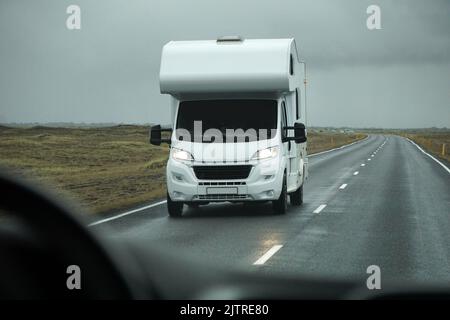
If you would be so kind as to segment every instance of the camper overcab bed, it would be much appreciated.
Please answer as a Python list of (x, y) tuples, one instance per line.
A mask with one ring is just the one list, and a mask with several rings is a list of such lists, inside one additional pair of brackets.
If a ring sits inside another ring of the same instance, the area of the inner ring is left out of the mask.
[[(184, 204), (194, 207), (212, 202), (272, 201), (275, 213), (286, 213), (289, 195), (291, 205), (301, 205), (303, 196), (303, 185), (307, 176), (306, 131), (304, 123), (306, 114), (304, 65), (300, 61), (294, 39), (243, 39), (236, 37), (225, 37), (217, 40), (199, 41), (172, 41), (163, 46), (160, 74), (160, 87), (161, 93), (170, 95), (172, 127), (166, 129), (157, 124), (151, 128), (151, 143), (157, 145), (165, 142), (170, 144), (170, 154), (167, 166), (167, 208), (170, 216), (181, 216)], [(164, 131), (170, 131), (170, 138), (161, 138)]]

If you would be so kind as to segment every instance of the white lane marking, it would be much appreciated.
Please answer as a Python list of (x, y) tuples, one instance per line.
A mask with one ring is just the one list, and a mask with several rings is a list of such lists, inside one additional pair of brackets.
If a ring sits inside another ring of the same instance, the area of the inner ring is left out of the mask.
[(262, 265), (268, 260), (279, 250), (284, 246), (282, 245), (275, 245), (271, 248), (262, 256), (256, 261), (252, 264), (255, 265)]
[(355, 174), (355, 176), (359, 174), (358, 170), (357, 172), (356, 170), (353, 174), (354, 176)]
[(321, 212), (327, 205), (325, 204), (323, 204), (321, 205), (312, 212), (316, 214), (317, 214)]
[(338, 188), (342, 190), (346, 188), (347, 186), (347, 184), (343, 184)]
[(371, 159), (369, 158), (366, 160), (371, 161)]
[(327, 150), (320, 152), (308, 155), (308, 158), (323, 154), (334, 151), (342, 149), (348, 147), (357, 143), (363, 142), (369, 138), (369, 134), (367, 137), (361, 140), (356, 141), (352, 143), (338, 147), (333, 149)]
[(436, 162), (441, 166), (450, 174), (450, 170), (447, 166), (425, 151), (418, 145), (413, 141), (408, 138), (405, 138), (414, 145), (423, 153), (428, 156)]
[(162, 201), (155, 203), (142, 207), (129, 211), (104, 219), (94, 222), (88, 225), (88, 226), (92, 226), (96, 225), (110, 221), (121, 218), (128, 215), (138, 212), (157, 206), (164, 204), (168, 201), (165, 200), (163, 201)]
[(374, 157), (374, 154), (372, 154), (371, 157)]
[(364, 167), (366, 165), (363, 163), (362, 162), (361, 167)]

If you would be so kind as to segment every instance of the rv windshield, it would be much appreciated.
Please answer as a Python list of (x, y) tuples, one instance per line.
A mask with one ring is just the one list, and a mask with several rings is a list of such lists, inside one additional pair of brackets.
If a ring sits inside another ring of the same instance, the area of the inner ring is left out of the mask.
[(179, 140), (202, 142), (237, 142), (263, 140), (270, 139), (275, 136), (277, 124), (277, 100), (257, 100), (243, 99), (241, 100), (212, 100), (184, 101), (180, 103), (178, 113), (176, 124), (176, 135)]

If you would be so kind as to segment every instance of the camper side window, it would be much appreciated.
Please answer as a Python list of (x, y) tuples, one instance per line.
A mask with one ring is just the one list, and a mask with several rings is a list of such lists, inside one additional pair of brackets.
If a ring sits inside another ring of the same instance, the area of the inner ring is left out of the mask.
[(296, 105), (296, 119), (300, 119), (301, 114), (300, 113), (300, 103), (299, 98), (300, 92), (299, 94), (299, 89), (296, 89), (295, 95)]

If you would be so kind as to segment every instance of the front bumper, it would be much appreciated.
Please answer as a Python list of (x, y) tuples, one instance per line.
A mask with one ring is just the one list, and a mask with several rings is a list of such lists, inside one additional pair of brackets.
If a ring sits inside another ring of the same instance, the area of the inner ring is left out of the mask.
[[(182, 162), (169, 159), (167, 167), (167, 188), (172, 201), (191, 202), (221, 202), (225, 201), (234, 202), (275, 200), (278, 199), (282, 188), (284, 166), (279, 158), (275, 158), (262, 161), (258, 161), (242, 163), (232, 163), (233, 165), (246, 164), (252, 165), (252, 169), (246, 179), (201, 180), (196, 177), (193, 168), (194, 165), (211, 165), (213, 164)], [(222, 163), (222, 165), (231, 165), (228, 163)]]

